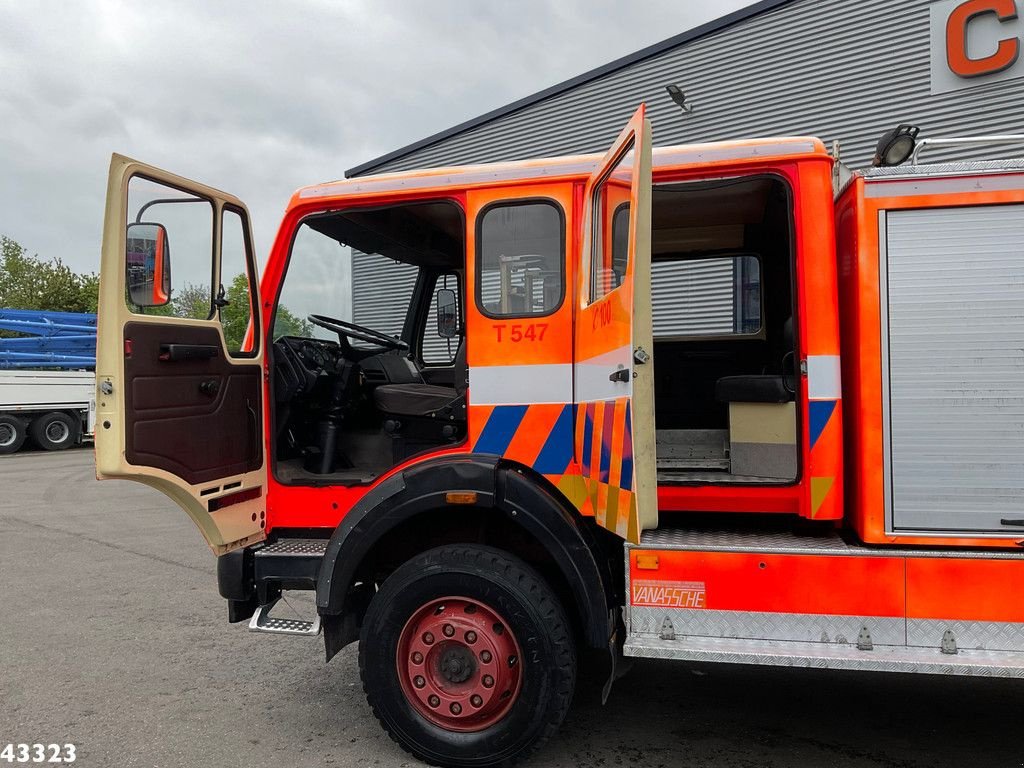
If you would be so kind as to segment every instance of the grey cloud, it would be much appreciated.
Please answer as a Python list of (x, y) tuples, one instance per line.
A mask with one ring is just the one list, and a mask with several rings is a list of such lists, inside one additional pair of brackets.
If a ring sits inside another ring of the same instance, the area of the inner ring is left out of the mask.
[(41, 4), (0, 0), (0, 231), (46, 257), (59, 256), (79, 270), (97, 269), (106, 169), (111, 151), (123, 153), (233, 192), (250, 204), (260, 259), (265, 258), (287, 199), (298, 186), (341, 177), (345, 169), (745, 5), (750, 0), (654, 0), (645, 4), (585, 0), (503, 3), (442, 0), (433, 3), (306, 0), (302, 2), (133, 3), (86, 0), (77, 3)]

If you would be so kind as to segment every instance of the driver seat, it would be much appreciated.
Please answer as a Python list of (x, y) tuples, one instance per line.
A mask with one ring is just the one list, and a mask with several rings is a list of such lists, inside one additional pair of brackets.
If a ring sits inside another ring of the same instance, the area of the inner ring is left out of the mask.
[(375, 405), (384, 413), (403, 416), (429, 418), (435, 413), (450, 405), (463, 396), (468, 386), (468, 368), (466, 362), (465, 337), (461, 337), (453, 363), (454, 371), (454, 387), (435, 385), (419, 382), (399, 384), (387, 384), (378, 386), (373, 393)]

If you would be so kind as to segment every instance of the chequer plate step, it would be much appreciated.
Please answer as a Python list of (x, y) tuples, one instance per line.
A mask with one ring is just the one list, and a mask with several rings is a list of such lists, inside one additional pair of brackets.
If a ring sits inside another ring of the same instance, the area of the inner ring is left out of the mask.
[(280, 634), (306, 636), (315, 636), (319, 634), (321, 627), (321, 619), (318, 614), (311, 621), (293, 617), (279, 617), (271, 616), (270, 611), (280, 602), (276, 600), (270, 603), (261, 606), (251, 619), (249, 626), (250, 631)]

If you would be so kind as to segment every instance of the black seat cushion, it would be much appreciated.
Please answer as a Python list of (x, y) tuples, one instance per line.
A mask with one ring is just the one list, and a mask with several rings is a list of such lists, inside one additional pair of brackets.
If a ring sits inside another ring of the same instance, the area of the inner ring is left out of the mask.
[(397, 415), (416, 416), (427, 416), (453, 402), (458, 396), (455, 388), (428, 384), (410, 383), (408, 384), (391, 384), (378, 386), (373, 394), (375, 404), (383, 412)]
[(742, 375), (724, 377), (717, 380), (715, 388), (715, 397), (718, 402), (782, 403), (794, 400), (794, 394), (787, 389), (784, 377), (775, 375)]

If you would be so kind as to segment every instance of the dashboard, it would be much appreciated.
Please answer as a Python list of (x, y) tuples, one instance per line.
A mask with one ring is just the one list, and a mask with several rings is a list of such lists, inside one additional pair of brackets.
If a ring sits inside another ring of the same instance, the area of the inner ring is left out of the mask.
[(274, 342), (274, 351), (275, 401), (284, 402), (313, 393), (322, 375), (338, 372), (344, 358), (339, 342), (310, 338), (285, 336)]

